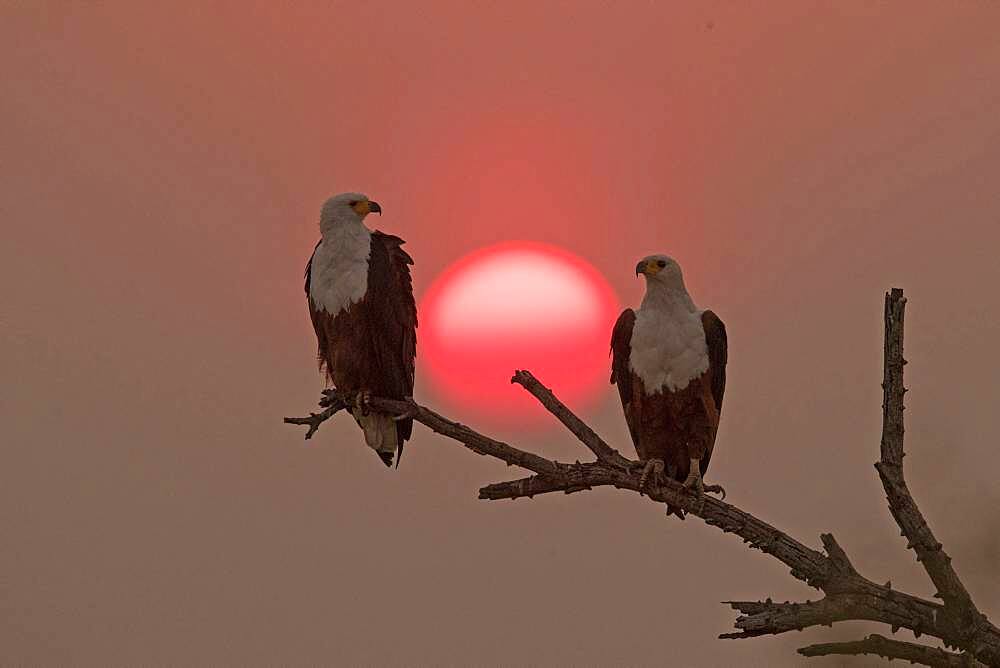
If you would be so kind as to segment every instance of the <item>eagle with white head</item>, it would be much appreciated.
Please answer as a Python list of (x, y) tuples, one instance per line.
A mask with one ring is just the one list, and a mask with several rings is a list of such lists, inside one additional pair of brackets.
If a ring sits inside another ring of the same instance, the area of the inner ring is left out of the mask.
[(320, 369), (338, 390), (349, 392), (358, 398), (351, 412), (364, 433), (366, 442), (387, 466), (391, 466), (395, 454), (397, 468), (404, 444), (412, 434), (412, 418), (399, 419), (369, 410), (364, 397), (375, 396), (400, 400), (413, 397), (417, 317), (409, 267), (414, 261), (402, 248), (404, 240), (366, 227), (363, 222), (367, 214), (383, 212), (380, 205), (361, 193), (343, 193), (328, 199), (322, 207), (320, 218), (321, 237), (305, 269), (305, 288), (311, 320), (318, 340), (318, 358)]
[[(642, 485), (652, 476), (666, 475), (701, 494), (705, 491), (723, 491), (718, 485), (705, 486), (703, 480), (714, 448), (726, 382), (727, 338), (724, 324), (711, 310), (698, 310), (685, 287), (680, 267), (675, 260), (664, 255), (652, 255), (636, 264), (635, 273), (646, 278), (646, 293), (638, 310), (627, 309), (622, 312), (614, 327), (611, 343), (612, 364), (611, 383), (617, 385), (629, 430), (639, 458), (644, 464)], [(667, 508), (680, 515), (679, 509)]]

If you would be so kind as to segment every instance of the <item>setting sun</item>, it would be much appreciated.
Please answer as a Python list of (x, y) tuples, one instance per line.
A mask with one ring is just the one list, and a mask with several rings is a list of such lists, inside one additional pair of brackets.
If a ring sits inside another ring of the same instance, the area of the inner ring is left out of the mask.
[(552, 246), (527, 242), (512, 242), (488, 247), (469, 254), (444, 271), (430, 287), (421, 302), (420, 356), (435, 390), (451, 402), (480, 416), (495, 416), (524, 423), (541, 414), (523, 391), (510, 385), (509, 379), (516, 368), (530, 369), (563, 400), (573, 405), (593, 399), (608, 381), (608, 342), (618, 304), (612, 289), (591, 265), (565, 250)]

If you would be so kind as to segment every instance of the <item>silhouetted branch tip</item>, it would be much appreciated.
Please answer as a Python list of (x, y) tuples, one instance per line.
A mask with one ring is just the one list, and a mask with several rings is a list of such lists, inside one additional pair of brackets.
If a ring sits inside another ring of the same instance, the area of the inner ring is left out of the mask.
[(334, 415), (345, 406), (337, 405), (331, 406), (319, 413), (311, 413), (306, 417), (285, 417), (283, 421), (287, 424), (305, 425), (309, 427), (303, 439), (309, 440), (316, 432), (323, 423)]
[(527, 370), (516, 370), (510, 383), (520, 385), (533, 396), (588, 448), (594, 453), (598, 460), (626, 468), (631, 462), (610, 446), (590, 427), (580, 419), (554, 395), (550, 389), (546, 387), (540, 382)]

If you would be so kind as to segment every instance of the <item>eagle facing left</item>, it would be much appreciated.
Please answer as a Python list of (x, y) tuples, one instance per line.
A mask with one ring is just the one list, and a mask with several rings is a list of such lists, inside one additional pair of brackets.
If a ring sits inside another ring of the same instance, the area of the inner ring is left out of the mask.
[[(725, 325), (712, 311), (698, 309), (686, 289), (680, 267), (674, 259), (664, 255), (645, 257), (636, 267), (636, 274), (646, 278), (646, 293), (639, 309), (623, 311), (615, 325), (611, 341), (612, 365), (611, 383), (617, 384), (627, 424), (639, 458), (645, 465), (640, 485), (644, 484), (650, 474), (670, 477), (701, 494), (705, 491), (725, 492), (717, 485), (704, 485), (703, 479), (713, 452), (725, 390), (728, 347)], [(668, 506), (668, 511), (684, 516), (680, 510)]]
[(391, 466), (395, 454), (397, 467), (404, 443), (411, 437), (412, 419), (395, 420), (393, 416), (372, 411), (363, 400), (367, 395), (402, 400), (413, 396), (417, 317), (409, 267), (414, 261), (402, 248), (403, 239), (367, 228), (363, 221), (372, 212), (381, 214), (381, 206), (361, 193), (343, 193), (328, 199), (322, 207), (320, 219), (321, 237), (305, 269), (305, 289), (311, 320), (318, 340), (318, 361), (328, 383), (358, 398), (351, 412), (363, 431), (366, 442), (387, 466)]

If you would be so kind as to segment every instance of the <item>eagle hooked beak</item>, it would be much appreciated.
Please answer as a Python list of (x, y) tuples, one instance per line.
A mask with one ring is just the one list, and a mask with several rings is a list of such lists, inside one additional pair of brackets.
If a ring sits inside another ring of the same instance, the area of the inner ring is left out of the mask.
[(378, 213), (380, 216), (382, 212), (381, 206), (377, 202), (369, 200), (368, 204), (368, 208), (370, 213)]
[(646, 265), (646, 260), (642, 260), (636, 265), (635, 270), (636, 276), (645, 273)]

